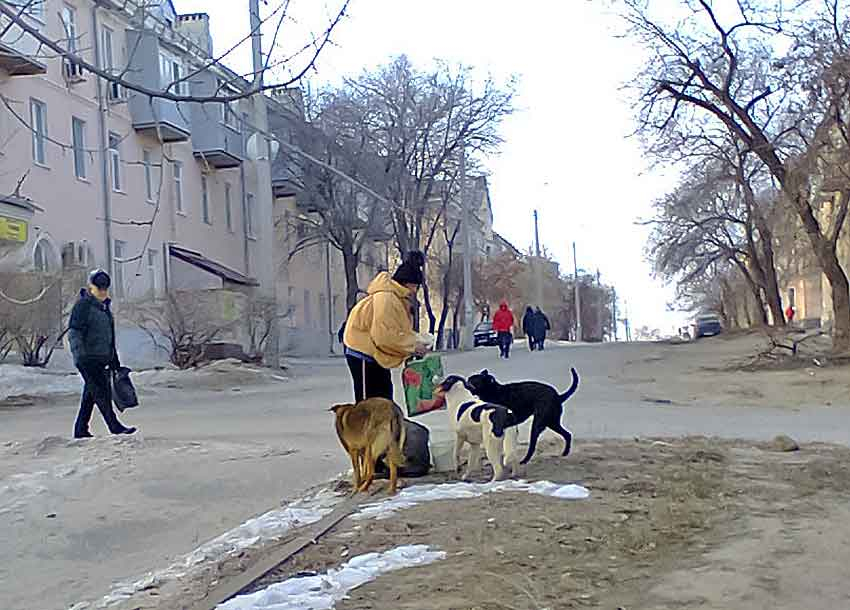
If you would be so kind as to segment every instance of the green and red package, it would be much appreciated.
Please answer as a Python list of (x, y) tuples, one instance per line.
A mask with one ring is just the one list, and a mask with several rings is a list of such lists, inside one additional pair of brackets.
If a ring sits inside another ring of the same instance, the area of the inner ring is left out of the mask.
[(444, 375), (442, 361), (439, 355), (431, 354), (421, 359), (409, 361), (403, 371), (402, 378), (408, 416), (412, 417), (436, 410), (445, 408), (445, 402), (442, 396), (434, 396), (434, 389), (442, 380)]

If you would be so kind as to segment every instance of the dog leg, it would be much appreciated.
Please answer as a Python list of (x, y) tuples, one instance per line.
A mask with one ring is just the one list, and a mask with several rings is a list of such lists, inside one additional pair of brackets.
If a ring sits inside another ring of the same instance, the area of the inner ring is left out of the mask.
[(538, 439), (547, 426), (546, 423), (539, 414), (535, 413), (532, 426), (529, 442), (529, 447), (526, 455), (520, 463), (524, 465), (528, 463), (535, 452)]
[(364, 479), (357, 491), (366, 492), (374, 479), (375, 463), (376, 458), (372, 455), (371, 446), (366, 446), (364, 458), (364, 468), (365, 472), (363, 476)]
[(361, 477), (361, 468), (359, 451), (354, 449), (349, 449), (349, 456), (352, 462), (353, 474), (353, 489), (355, 493), (358, 489), (362, 482)]
[(548, 424), (549, 429), (555, 432), (564, 438), (565, 443), (565, 447), (562, 453), (562, 456), (568, 456), (571, 450), (572, 438), (571, 433), (560, 424), (560, 415), (556, 418), (552, 418)]
[(455, 440), (454, 451), (454, 470), (455, 474), (459, 475), (461, 471), (461, 454), (463, 446), (465, 442), (464, 438), (460, 434), (456, 434)]
[(387, 460), (388, 464), (389, 472), (389, 477), (388, 492), (393, 495), (397, 492), (398, 478), (398, 467), (396, 463), (391, 459)]
[(481, 445), (471, 444), (470, 445), (467, 468), (465, 473), (463, 476), (463, 480), (468, 481), (471, 479), (471, 475), (473, 471), (478, 471), (481, 466)]
[(493, 477), (491, 482), (500, 481), (505, 479), (505, 471), (503, 462), (502, 447), (503, 443), (502, 439), (494, 437), (491, 430), (485, 431), (486, 435), (485, 440), (485, 449), (488, 460), (491, 464), (493, 469)]

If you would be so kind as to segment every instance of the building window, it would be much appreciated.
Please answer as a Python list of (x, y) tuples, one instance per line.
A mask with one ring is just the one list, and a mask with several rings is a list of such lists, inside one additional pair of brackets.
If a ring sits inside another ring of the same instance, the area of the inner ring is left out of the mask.
[(202, 217), (204, 222), (208, 224), (212, 224), (210, 213), (209, 204), (209, 196), (208, 181), (206, 176), (201, 176), (202, 196)]
[(40, 165), (46, 165), (47, 117), (47, 106), (42, 102), (31, 98), (30, 106), (31, 112), (31, 122), (33, 153), (33, 158), (34, 162)]
[(122, 261), (126, 256), (126, 242), (119, 240), (114, 240), (114, 271), (112, 279), (112, 289), (115, 296), (119, 298), (123, 298), (125, 294), (124, 264)]
[(25, 8), (24, 14), (43, 22), (44, 20), (44, 4), (47, 0), (35, 0), (31, 2), (28, 0), (11, 0), (10, 4), (18, 11), (22, 8)]
[(246, 225), (246, 233), (249, 238), (257, 238), (254, 231), (255, 227), (255, 199), (254, 195), (249, 193), (246, 197), (246, 217), (245, 221)]
[(151, 151), (146, 149), (147, 150), (143, 150), (143, 161), (146, 199), (150, 203), (155, 203), (154, 194), (153, 171), (152, 155)]
[(75, 8), (69, 5), (65, 4), (62, 8), (61, 16), (66, 38), (66, 47), (69, 52), (76, 54), (78, 49), (77, 44), (78, 38), (76, 12)]
[(183, 80), (184, 72), (182, 62), (177, 58), (161, 52), (160, 57), (160, 69), (161, 85), (162, 89), (180, 95), (188, 95), (188, 85), (187, 81)]
[(305, 290), (303, 303), (304, 309), (304, 322), (306, 328), (312, 326), (311, 296), (310, 290)]
[[(101, 58), (102, 67), (110, 74), (116, 74), (114, 51), (114, 33), (109, 27), (103, 27), (102, 31)], [(107, 94), (109, 99), (113, 101), (123, 99), (124, 95), (123, 89), (119, 83), (109, 82), (107, 85)]]
[(147, 260), (149, 283), (149, 290), (152, 295), (156, 295), (159, 291), (158, 251), (154, 249), (148, 249), (147, 256)]
[(109, 147), (110, 169), (111, 174), (113, 191), (118, 192), (122, 192), (121, 158), (120, 151), (121, 137), (117, 134), (110, 132), (108, 137), (109, 139)]
[(80, 119), (72, 117), (72, 140), (75, 174), (77, 178), (83, 180), (87, 179), (86, 151), (85, 150), (85, 127), (86, 123)]
[(319, 320), (323, 317), (327, 315), (327, 301), (326, 297), (324, 293), (320, 293), (318, 298), (319, 306), (319, 311), (317, 317), (317, 327), (320, 327)]
[(228, 231), (232, 233), (233, 232), (232, 207), (232, 191), (230, 183), (225, 183), (225, 212), (226, 226)]
[(52, 269), (51, 261), (52, 257), (51, 247), (48, 241), (43, 239), (37, 243), (33, 255), (34, 268), (37, 272), (46, 273), (50, 272)]
[(181, 214), (185, 214), (183, 202), (183, 164), (179, 161), (174, 161), (173, 166), (174, 192), (176, 211)]
[(788, 289), (788, 296), (789, 304), (792, 308), (796, 308), (796, 289), (792, 287)]

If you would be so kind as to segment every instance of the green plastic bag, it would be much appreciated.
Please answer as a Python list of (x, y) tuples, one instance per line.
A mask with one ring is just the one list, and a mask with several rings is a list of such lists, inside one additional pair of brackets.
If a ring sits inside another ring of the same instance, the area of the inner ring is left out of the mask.
[(434, 396), (435, 386), (441, 382), (444, 374), (442, 361), (439, 355), (431, 354), (421, 359), (409, 361), (403, 371), (402, 378), (408, 416), (412, 417), (436, 410), (445, 408), (444, 398)]

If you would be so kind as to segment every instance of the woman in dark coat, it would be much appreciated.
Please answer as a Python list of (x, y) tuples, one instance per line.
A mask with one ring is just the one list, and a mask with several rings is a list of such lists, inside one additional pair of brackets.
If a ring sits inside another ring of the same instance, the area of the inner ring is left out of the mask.
[(534, 351), (536, 346), (536, 339), (533, 330), (535, 313), (531, 306), (528, 306), (522, 319), (522, 330), (527, 339), (528, 346), (530, 351)]

